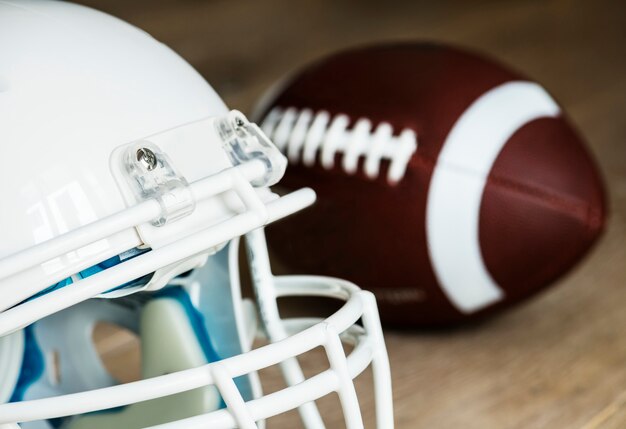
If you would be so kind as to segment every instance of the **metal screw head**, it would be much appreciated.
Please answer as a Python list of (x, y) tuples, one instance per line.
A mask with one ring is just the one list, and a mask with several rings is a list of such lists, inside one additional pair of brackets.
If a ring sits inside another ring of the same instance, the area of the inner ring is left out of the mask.
[(157, 158), (153, 151), (147, 148), (139, 148), (136, 153), (136, 159), (146, 170), (151, 171), (156, 168), (158, 163)]
[(240, 128), (244, 126), (245, 125), (245, 121), (240, 117), (239, 118), (238, 116), (234, 118), (235, 127), (238, 128)]

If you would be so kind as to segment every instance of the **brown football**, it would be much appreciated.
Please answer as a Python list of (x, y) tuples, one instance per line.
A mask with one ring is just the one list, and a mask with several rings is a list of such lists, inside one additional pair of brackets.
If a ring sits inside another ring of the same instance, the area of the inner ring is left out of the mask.
[(449, 325), (480, 317), (529, 297), (567, 272), (586, 254), (603, 229), (606, 212), (603, 184), (595, 163), (577, 132), (546, 90), (524, 76), (483, 56), (443, 45), (412, 43), (369, 47), (347, 51), (322, 59), (281, 82), (263, 98), (256, 118), (270, 138), (289, 156), (290, 164), (281, 185), (290, 190), (310, 185), (319, 195), (315, 206), (268, 228), (268, 239), (273, 252), (290, 271), (343, 277), (376, 294), (384, 323), (399, 326), (426, 326)]

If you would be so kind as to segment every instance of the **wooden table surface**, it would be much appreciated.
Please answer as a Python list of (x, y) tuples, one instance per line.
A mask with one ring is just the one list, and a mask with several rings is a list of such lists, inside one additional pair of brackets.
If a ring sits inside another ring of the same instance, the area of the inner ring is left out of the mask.
[[(283, 74), (333, 50), (368, 42), (403, 39), (427, 39), (462, 44), (491, 54), (541, 81), (557, 98), (586, 137), (603, 170), (609, 189), (612, 212), (607, 232), (591, 256), (553, 288), (536, 299), (477, 327), (443, 332), (386, 332), (393, 373), (397, 428), (527, 429), (531, 428), (604, 429), (626, 427), (626, 244), (626, 8), (623, 2), (571, 0), (521, 1), (379, 1), (369, 0), (171, 1), (83, 0), (87, 4), (116, 15), (144, 29), (179, 52), (209, 80), (230, 106), (247, 112), (265, 89)], [(363, 409), (371, 428), (372, 403), (368, 373), (357, 381)], [(335, 397), (321, 402), (330, 429), (343, 426)], [(269, 421), (269, 428), (300, 428), (293, 413)], [(107, 338), (108, 353), (121, 359), (129, 353), (118, 340)], [(311, 354), (303, 362), (318, 371), (326, 364), (322, 354)], [(262, 373), (272, 389), (280, 386), (275, 369)]]

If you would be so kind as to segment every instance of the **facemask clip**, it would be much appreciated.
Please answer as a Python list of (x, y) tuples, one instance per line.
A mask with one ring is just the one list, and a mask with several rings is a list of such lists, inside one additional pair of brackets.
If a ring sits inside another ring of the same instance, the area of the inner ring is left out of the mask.
[(158, 201), (162, 208), (161, 216), (151, 222), (153, 226), (160, 226), (191, 214), (194, 210), (196, 204), (187, 181), (174, 167), (168, 156), (160, 150), (158, 146), (146, 140), (142, 140), (135, 143), (128, 148), (124, 158), (124, 166), (127, 174), (125, 176), (133, 192), (139, 201), (154, 199)]
[(287, 164), (287, 159), (256, 124), (252, 123), (239, 111), (233, 110), (223, 117), (216, 119), (216, 129), (223, 142), (223, 147), (234, 166), (256, 159), (263, 161), (267, 168), (266, 173), (262, 178), (251, 182), (253, 186), (258, 187), (273, 186), (283, 177)]

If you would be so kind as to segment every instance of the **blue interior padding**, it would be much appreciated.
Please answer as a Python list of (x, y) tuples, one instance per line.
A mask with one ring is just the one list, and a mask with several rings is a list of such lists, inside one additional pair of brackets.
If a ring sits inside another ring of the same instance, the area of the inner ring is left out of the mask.
[[(194, 307), (188, 294), (182, 287), (172, 286), (163, 289), (155, 294), (157, 298), (167, 298), (176, 300), (183, 308), (189, 320), (206, 358), (207, 362), (211, 363), (222, 359), (217, 354), (211, 343), (210, 337), (205, 327), (205, 317)], [(226, 404), (220, 396), (220, 408), (225, 408)]]
[[(173, 299), (181, 305), (186, 314), (197, 339), (208, 362), (214, 362), (223, 359), (217, 353), (211, 342), (203, 314), (194, 307), (187, 292), (181, 286), (170, 286), (152, 294), (155, 299)], [(9, 402), (15, 402), (23, 400), (25, 394), (29, 387), (42, 377), (45, 367), (44, 356), (36, 341), (33, 326), (28, 326), (25, 330), (25, 346), (23, 363), (16, 387)], [(86, 278), (140, 255), (151, 249), (132, 249), (132, 250), (99, 263), (78, 273), (77, 278)], [(29, 299), (31, 300), (73, 283), (72, 278), (66, 278)], [(138, 279), (133, 280), (117, 287), (112, 290), (135, 286), (147, 283), (153, 274), (149, 274)], [(53, 419), (47, 421), (55, 428), (60, 427), (66, 419)], [(119, 407), (114, 409), (99, 411), (102, 412), (119, 412), (126, 407)], [(222, 398), (219, 407), (224, 408), (225, 404)]]
[(26, 391), (33, 383), (41, 377), (44, 371), (44, 356), (36, 341), (33, 327), (31, 326), (24, 329), (24, 351), (21, 370), (15, 389), (9, 401), (14, 402), (22, 401)]
[(214, 362), (221, 359), (217, 354), (211, 343), (209, 335), (205, 327), (205, 323), (204, 316), (194, 307), (188, 294), (182, 287), (176, 286), (171, 286), (163, 289), (155, 293), (155, 298), (167, 298), (176, 300), (183, 308), (189, 320), (206, 358), (208, 362)]
[[(45, 368), (44, 357), (43, 353), (37, 343), (32, 325), (24, 329), (24, 350), (21, 371), (14, 391), (8, 402), (18, 402), (23, 400), (26, 392), (30, 387), (33, 384), (42, 377)], [(49, 424), (54, 428), (60, 428), (67, 418), (48, 419)]]

